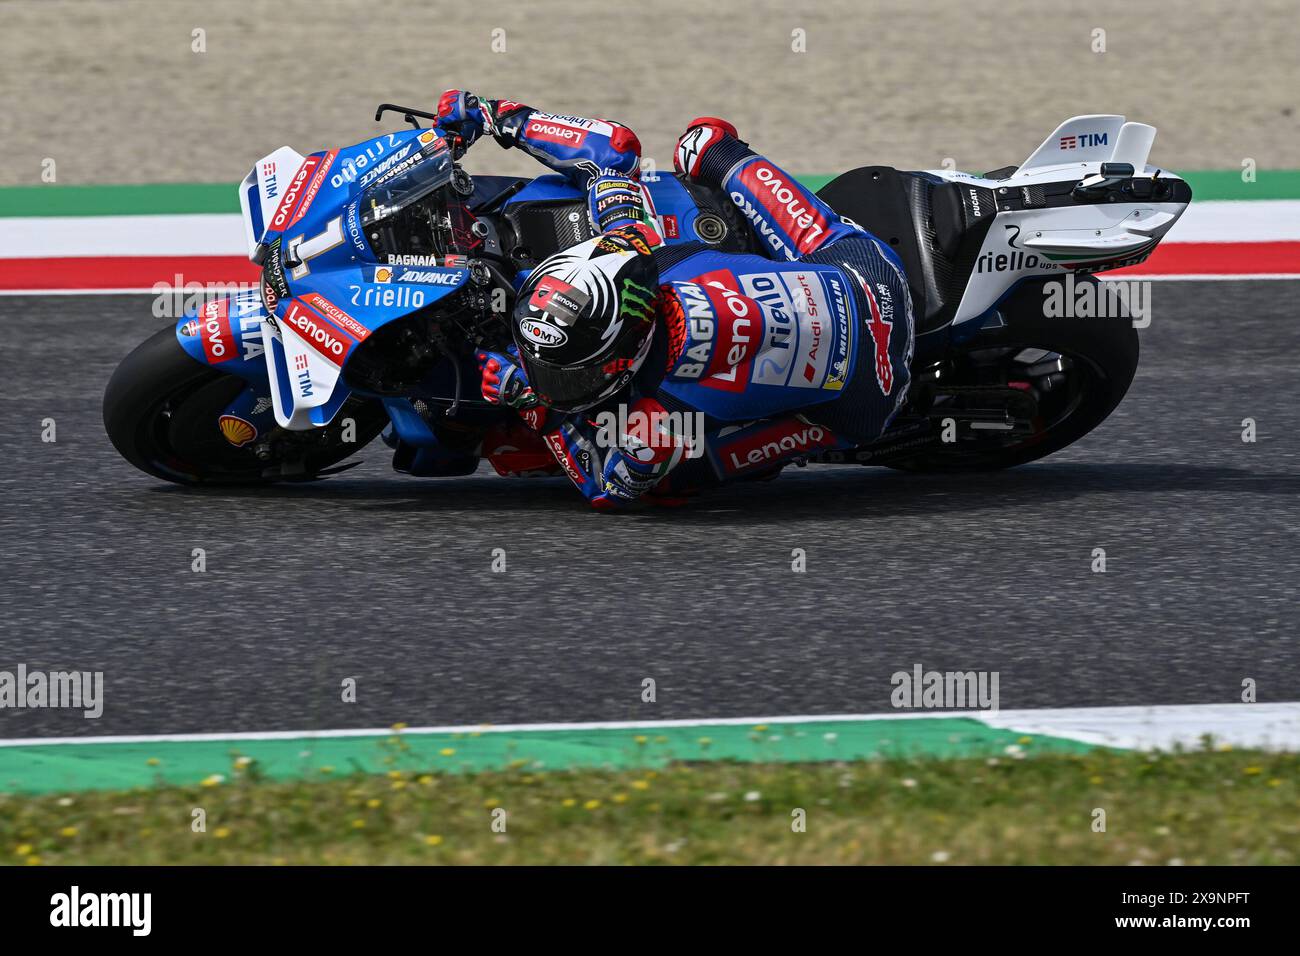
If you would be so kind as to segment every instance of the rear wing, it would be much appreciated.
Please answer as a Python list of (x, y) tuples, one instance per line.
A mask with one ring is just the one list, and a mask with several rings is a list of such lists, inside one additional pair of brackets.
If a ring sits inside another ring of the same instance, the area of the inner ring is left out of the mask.
[(1128, 163), (1137, 171), (1144, 170), (1156, 133), (1156, 128), (1145, 124), (1125, 121), (1124, 115), (1094, 114), (1073, 117), (1062, 123), (1012, 175), (1012, 179), (1031, 175), (1056, 167), (1090, 163)]
[(258, 161), (241, 183), (239, 189), (240, 200), (250, 260), (255, 261), (256, 251), (266, 231), (266, 225), (275, 213), (288, 186), (305, 161), (304, 157), (288, 146), (279, 149)]

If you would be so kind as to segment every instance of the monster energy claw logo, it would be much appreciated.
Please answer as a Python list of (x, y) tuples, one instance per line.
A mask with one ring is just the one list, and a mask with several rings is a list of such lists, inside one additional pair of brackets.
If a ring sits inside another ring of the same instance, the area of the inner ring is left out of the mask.
[(622, 316), (644, 322), (651, 317), (655, 294), (652, 290), (630, 279), (624, 279), (620, 304)]

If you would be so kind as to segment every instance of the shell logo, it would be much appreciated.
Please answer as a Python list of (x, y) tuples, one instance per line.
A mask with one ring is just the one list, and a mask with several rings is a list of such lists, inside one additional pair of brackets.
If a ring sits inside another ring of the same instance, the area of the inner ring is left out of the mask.
[(257, 437), (257, 430), (251, 423), (232, 415), (221, 415), (218, 424), (223, 437), (234, 447), (241, 447), (249, 443)]
[(389, 283), (392, 277), (392, 270), (388, 268), (377, 268), (375, 272), (375, 282), (380, 283)]
[(426, 131), (419, 135), (418, 140), (420, 143), (426, 145), (430, 143), (436, 138), (436, 134), (431, 131)]

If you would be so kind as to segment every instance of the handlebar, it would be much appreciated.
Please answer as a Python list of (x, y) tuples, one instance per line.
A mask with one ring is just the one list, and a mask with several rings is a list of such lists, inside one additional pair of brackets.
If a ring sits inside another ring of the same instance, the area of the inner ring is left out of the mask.
[[(377, 109), (374, 117), (375, 121), (380, 121), (386, 111), (402, 112), (404, 121), (408, 122), (417, 130), (423, 128), (415, 118), (419, 117), (431, 120), (434, 126), (439, 118), (437, 114), (389, 103), (382, 103)], [(451, 152), (453, 160), (457, 161), (464, 156), (467, 147), (463, 136), (453, 131), (444, 129), (440, 131)]]
[(438, 114), (388, 103), (382, 103), (377, 109), (374, 117), (375, 121), (380, 121), (385, 112), (390, 111), (403, 113), (403, 119), (418, 129), (422, 128), (415, 119), (416, 116), (434, 121), (438, 119)]

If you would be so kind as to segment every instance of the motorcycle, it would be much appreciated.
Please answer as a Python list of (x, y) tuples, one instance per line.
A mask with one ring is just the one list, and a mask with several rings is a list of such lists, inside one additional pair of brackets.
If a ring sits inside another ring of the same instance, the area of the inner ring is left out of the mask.
[[(379, 436), (393, 449), (395, 470), (418, 476), (470, 475), (486, 457), (500, 474), (557, 474), (557, 462), (513, 413), (479, 397), (476, 350), (502, 350), (511, 340), (507, 321), (516, 292), (539, 261), (594, 235), (585, 195), (561, 177), (471, 176), (461, 164), (467, 144), (454, 132), (420, 126), (435, 114), (383, 103), (374, 118), (395, 110), (413, 127), (304, 156), (285, 146), (261, 159), (238, 187), (250, 259), (261, 268), (260, 288), (206, 301), (141, 344), (122, 361), (105, 389), (105, 430), (122, 457), (154, 477), (184, 484), (239, 484), (318, 479), (352, 466), (340, 463)], [(1188, 183), (1146, 163), (1157, 130), (1112, 114), (1067, 119), (1024, 163), (979, 175), (949, 170), (909, 171), (870, 165), (846, 172), (819, 190), (820, 199), (891, 246), (903, 261), (917, 321), (912, 383), (903, 409), (877, 442), (853, 450), (810, 451), (808, 461), (869, 464), (920, 471), (984, 470), (1018, 465), (1049, 455), (1086, 435), (1116, 408), (1133, 380), (1139, 353), (1137, 332), (1125, 309), (1084, 319), (1058, 316), (1044, 306), (1057, 284), (1113, 304), (1092, 274), (1135, 264), (1147, 258), (1191, 201)], [(698, 242), (724, 252), (754, 252), (760, 240), (737, 205), (723, 192), (664, 174), (642, 177), (665, 243)]]

